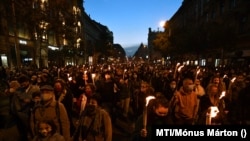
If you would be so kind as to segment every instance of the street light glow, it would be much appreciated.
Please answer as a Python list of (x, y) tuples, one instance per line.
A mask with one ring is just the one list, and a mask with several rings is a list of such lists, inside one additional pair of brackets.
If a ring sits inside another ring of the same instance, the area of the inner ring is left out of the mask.
[(160, 21), (160, 27), (162, 27), (163, 28), (165, 24), (165, 21)]

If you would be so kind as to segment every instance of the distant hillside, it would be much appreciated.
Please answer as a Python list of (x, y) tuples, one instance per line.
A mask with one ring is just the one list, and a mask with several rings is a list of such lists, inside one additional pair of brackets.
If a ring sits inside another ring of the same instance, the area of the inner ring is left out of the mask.
[(135, 47), (130, 47), (124, 48), (125, 52), (126, 52), (126, 56), (129, 56), (127, 57), (132, 56), (130, 57), (134, 56), (134, 55), (137, 50), (139, 46), (133, 46)]

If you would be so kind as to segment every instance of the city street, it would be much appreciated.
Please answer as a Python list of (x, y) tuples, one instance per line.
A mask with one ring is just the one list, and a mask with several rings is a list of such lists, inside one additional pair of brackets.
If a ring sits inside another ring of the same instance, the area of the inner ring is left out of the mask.
[(121, 119), (117, 119), (115, 123), (111, 123), (113, 124), (113, 141), (132, 141), (132, 134), (134, 130), (134, 126), (133, 128), (134, 124), (130, 121), (125, 121)]

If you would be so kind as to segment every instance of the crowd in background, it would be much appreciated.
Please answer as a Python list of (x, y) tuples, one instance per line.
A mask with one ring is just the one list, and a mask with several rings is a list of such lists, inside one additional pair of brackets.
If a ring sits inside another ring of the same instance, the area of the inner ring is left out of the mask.
[[(167, 67), (162, 65), (142, 64), (106, 64), (93, 66), (89, 65), (45, 68), (41, 69), (28, 68), (24, 68), (17, 70), (11, 70), (1, 67), (0, 73), (1, 83), (0, 87), (1, 91), (0, 98), (0, 141), (8, 140), (19, 141), (50, 141), (54, 140), (59, 141), (76, 141), (81, 140), (112, 141), (112, 124), (116, 123), (117, 118), (123, 118), (125, 121), (134, 123), (134, 130), (132, 136), (133, 141), (144, 139), (150, 140), (150, 129), (152, 125), (164, 124), (181, 125), (207, 125), (207, 114), (211, 105), (218, 108), (218, 115), (208, 124), (223, 125), (246, 125), (250, 124), (250, 118), (248, 102), (250, 101), (250, 79), (249, 68), (219, 68), (188, 66), (177, 66)], [(146, 99), (149, 95), (155, 98), (149, 105), (147, 111), (147, 122), (144, 124)]]

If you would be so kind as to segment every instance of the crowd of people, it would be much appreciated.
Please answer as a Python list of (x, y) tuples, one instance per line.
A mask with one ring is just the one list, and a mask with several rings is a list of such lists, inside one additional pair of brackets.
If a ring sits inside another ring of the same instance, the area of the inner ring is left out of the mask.
[[(77, 141), (81, 140), (94, 141), (112, 141), (113, 125), (119, 117), (128, 122), (134, 123), (134, 128), (131, 137), (131, 141), (147, 140), (151, 140), (151, 129), (153, 125), (206, 125), (210, 124), (217, 125), (246, 125), (250, 124), (250, 116), (248, 103), (250, 100), (250, 75), (248, 69), (220, 68), (215, 68), (191, 66), (177, 66), (167, 67), (162, 65), (148, 64), (106, 64), (93, 66), (89, 65), (45, 68), (41, 69), (29, 68), (25, 68), (17, 70), (11, 70), (1, 67), (0, 75), (1, 79), (0, 87), (1, 91), (0, 98), (0, 141), (10, 140), (15, 141)], [(208, 112), (211, 107), (217, 107), (219, 112), (208, 124), (207, 120)], [(146, 99), (150, 96), (155, 97), (148, 102)]]

